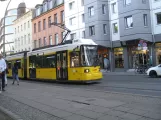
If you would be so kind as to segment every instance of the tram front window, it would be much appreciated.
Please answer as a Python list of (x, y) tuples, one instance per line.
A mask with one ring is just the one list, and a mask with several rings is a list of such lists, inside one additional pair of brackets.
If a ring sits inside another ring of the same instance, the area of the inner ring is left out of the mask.
[(83, 49), (81, 55), (81, 62), (82, 66), (93, 66), (98, 65), (97, 60), (98, 53), (97, 50), (97, 46), (83, 46)]

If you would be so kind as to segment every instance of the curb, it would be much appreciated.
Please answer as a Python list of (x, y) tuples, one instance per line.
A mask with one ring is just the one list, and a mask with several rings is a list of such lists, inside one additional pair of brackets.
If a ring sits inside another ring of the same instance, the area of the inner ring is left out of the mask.
[(125, 74), (127, 73), (123, 74), (119, 74), (115, 73), (117, 74), (112, 73), (114, 74), (107, 73), (103, 73), (103, 75), (109, 75), (113, 76), (111, 75), (120, 76), (146, 76), (146, 74)]
[(18, 116), (10, 111), (9, 111), (6, 109), (0, 106), (0, 111), (7, 116), (13, 120), (24, 120), (22, 119)]

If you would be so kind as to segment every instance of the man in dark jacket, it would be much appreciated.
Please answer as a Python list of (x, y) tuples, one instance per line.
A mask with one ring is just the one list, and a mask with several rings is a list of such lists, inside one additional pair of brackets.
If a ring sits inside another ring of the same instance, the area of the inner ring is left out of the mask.
[(17, 81), (17, 85), (19, 85), (18, 70), (18, 67), (16, 62), (12, 68), (12, 72), (13, 80), (12, 86), (14, 84), (15, 80)]

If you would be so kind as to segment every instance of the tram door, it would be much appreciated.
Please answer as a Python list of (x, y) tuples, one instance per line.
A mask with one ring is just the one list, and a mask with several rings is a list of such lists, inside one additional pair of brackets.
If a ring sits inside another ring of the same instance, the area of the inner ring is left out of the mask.
[(56, 70), (57, 74), (57, 80), (68, 80), (68, 73), (67, 69), (68, 71), (67, 66), (67, 51), (60, 51), (62, 52), (57, 52), (56, 56), (57, 54), (57, 65), (56, 69), (58, 70)]

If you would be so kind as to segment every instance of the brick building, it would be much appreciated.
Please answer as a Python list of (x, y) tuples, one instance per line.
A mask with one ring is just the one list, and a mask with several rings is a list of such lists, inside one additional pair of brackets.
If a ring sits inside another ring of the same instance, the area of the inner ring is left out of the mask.
[(55, 45), (61, 42), (63, 37), (64, 30), (56, 26), (49, 24), (53, 22), (60, 23), (64, 23), (64, 1), (62, 0), (56, 0), (58, 1), (52, 0), (44, 0), (42, 4), (36, 5), (34, 13), (34, 16), (32, 20), (32, 32), (33, 48), (37, 48), (49, 45)]

